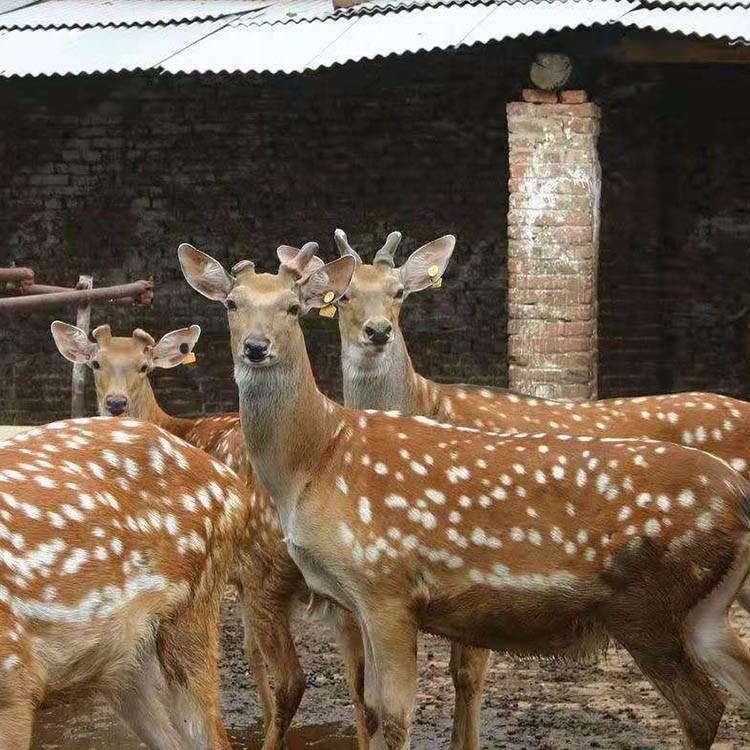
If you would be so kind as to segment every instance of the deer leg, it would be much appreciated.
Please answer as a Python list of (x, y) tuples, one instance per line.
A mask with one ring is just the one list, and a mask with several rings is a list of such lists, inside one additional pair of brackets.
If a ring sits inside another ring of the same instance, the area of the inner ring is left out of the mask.
[(370, 743), (370, 738), (377, 726), (377, 722), (373, 713), (371, 718), (376, 720), (368, 722), (365, 698), (365, 650), (361, 628), (355, 618), (349, 613), (339, 612), (337, 616), (337, 621), (334, 625), (345, 665), (347, 681), (354, 706), (359, 750), (368, 750)]
[(713, 590), (690, 611), (686, 619), (686, 631), (691, 652), (697, 661), (723, 688), (737, 697), (746, 704), (750, 706), (750, 653), (730, 624), (728, 617), (729, 608), (740, 592), (744, 592), (743, 587), (750, 568), (750, 540), (741, 548), (730, 570)]
[(268, 733), (273, 721), (274, 703), (272, 689), (269, 681), (267, 667), (257, 640), (254, 627), (252, 602), (247, 598), (251, 595), (246, 587), (238, 583), (237, 586), (242, 604), (241, 614), (243, 623), (243, 648), (245, 657), (256, 683), (262, 704), (264, 720), (264, 731)]
[(278, 591), (264, 593), (262, 612), (257, 601), (253, 602), (254, 611), (252, 617), (257, 645), (270, 670), (273, 684), (273, 699), (271, 720), (267, 728), (262, 750), (279, 750), (286, 747), (286, 734), (305, 691), (305, 678), (291, 633), (290, 604), (291, 592), (286, 596), (277, 596)]
[(183, 740), (179, 731), (174, 724), (166, 698), (168, 687), (167, 682), (155, 653), (144, 659), (127, 688), (114, 697), (113, 706), (123, 720), (128, 726), (150, 750), (178, 750), (182, 745)]
[(679, 718), (684, 734), (684, 746), (686, 750), (708, 750), (713, 743), (724, 709), (724, 700), (713, 685), (705, 671), (693, 661), (679, 633), (671, 633), (671, 639), (660, 633), (656, 638), (652, 632), (638, 638), (648, 642), (648, 646), (621, 641), (645, 675), (672, 706)]
[(483, 683), (489, 659), (490, 652), (452, 641), (451, 646), (450, 669), (455, 691), (454, 721), (450, 749), (455, 750), (480, 750), (479, 723)]
[(366, 682), (373, 679), (376, 696), (372, 696), (366, 683), (367, 701), (376, 700), (379, 724), (375, 746), (381, 746), (388, 750), (401, 750), (409, 747), (409, 733), (416, 694), (417, 676), (416, 651), (417, 643), (417, 626), (406, 613), (390, 611), (386, 605), (359, 619), (366, 625), (368, 643), (373, 655), (372, 668), (366, 672)]
[[(155, 730), (149, 724), (151, 717), (155, 716), (154, 727), (165, 736), (154, 744), (153, 748), (171, 748), (173, 739), (175, 747), (214, 750), (229, 750), (230, 746), (219, 707), (219, 597), (207, 607), (195, 607), (172, 620), (161, 622), (152, 654), (138, 671), (130, 688), (119, 702), (120, 712), (137, 733), (148, 735)], [(164, 716), (168, 717), (172, 730), (167, 725)]]
[(3, 664), (8, 657), (4, 655), (0, 659), (0, 750), (29, 750), (31, 743), (34, 709), (32, 698), (24, 683), (26, 678), (18, 674), (19, 670), (4, 670)]

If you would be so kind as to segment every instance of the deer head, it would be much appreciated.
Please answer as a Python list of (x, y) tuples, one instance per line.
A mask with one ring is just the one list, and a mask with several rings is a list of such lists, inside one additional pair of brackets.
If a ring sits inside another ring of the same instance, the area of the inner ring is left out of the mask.
[(228, 273), (219, 261), (186, 243), (178, 247), (178, 256), (185, 278), (194, 289), (210, 299), (222, 302), (227, 310), (235, 372), (236, 376), (251, 371), (295, 362), (305, 345), (298, 319), (308, 311), (326, 306), (338, 300), (348, 287), (354, 270), (353, 258), (344, 258), (325, 264), (314, 255), (319, 245), (309, 242), (298, 250), (283, 245), (277, 252), (281, 265), (277, 274), (257, 273), (251, 261), (241, 261)]
[(393, 257), (401, 239), (400, 232), (391, 232), (371, 263), (367, 265), (351, 247), (343, 230), (337, 229), (334, 236), (341, 256), (353, 258), (356, 262), (356, 271), (349, 289), (339, 301), (341, 334), (344, 357), (362, 367), (379, 364), (386, 358), (395, 339), (400, 336), (398, 322), (402, 303), (410, 294), (432, 287), (443, 275), (455, 246), (455, 236), (447, 235), (426, 244), (414, 251), (402, 266), (396, 267)]
[(56, 320), (51, 326), (52, 335), (61, 354), (71, 362), (88, 365), (93, 371), (99, 413), (103, 416), (127, 416), (144, 418), (148, 416), (140, 413), (138, 406), (150, 403), (153, 397), (147, 375), (155, 368), (172, 368), (182, 363), (197, 343), (201, 330), (197, 324), (165, 334), (157, 343), (147, 332), (136, 328), (130, 337), (112, 337), (110, 325), (104, 324), (92, 330), (92, 340), (78, 327)]

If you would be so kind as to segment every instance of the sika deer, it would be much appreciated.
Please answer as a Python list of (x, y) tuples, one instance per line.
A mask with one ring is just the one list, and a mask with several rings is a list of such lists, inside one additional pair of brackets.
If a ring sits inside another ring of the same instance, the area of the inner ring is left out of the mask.
[[(181, 363), (194, 347), (201, 330), (197, 325), (167, 333), (158, 343), (145, 331), (136, 328), (131, 337), (112, 337), (109, 325), (100, 326), (92, 332), (93, 343), (81, 329), (58, 321), (52, 324), (53, 337), (62, 355), (71, 361), (85, 363), (92, 368), (100, 413), (111, 414), (114, 406), (127, 416), (152, 422), (206, 451), (226, 464), (241, 476), (253, 501), (249, 523), (255, 533), (252, 544), (241, 550), (230, 580), (237, 586), (242, 603), (245, 655), (257, 682), (263, 706), (266, 731), (264, 750), (274, 750), (285, 747), (285, 736), (304, 693), (305, 679), (291, 632), (291, 618), (294, 611), (311, 598), (301, 574), (286, 550), (276, 512), (267, 494), (253, 477), (238, 414), (219, 415), (197, 419), (181, 419), (166, 414), (158, 404), (147, 375), (156, 367), (172, 367)], [(361, 750), (366, 750), (370, 742), (364, 715), (361, 639), (356, 621), (344, 613), (332, 612), (328, 619), (341, 649), (354, 705)], [(281, 246), (278, 256), (292, 265), (297, 249)], [(318, 267), (323, 262), (313, 258), (309, 267)], [(266, 665), (270, 668), (274, 686), (269, 681)]]
[(300, 279), (288, 274), (257, 274), (249, 263), (230, 276), (219, 262), (188, 245), (180, 245), (179, 256), (186, 279), (198, 292), (227, 306), (243, 428), (253, 466), (277, 505), (289, 552), (313, 590), (355, 613), (363, 628), (367, 653), (365, 689), (368, 709), (376, 713), (385, 748), (396, 749), (406, 745), (416, 689), (416, 633), (423, 630), (485, 648), (523, 654), (573, 656), (603, 649), (610, 637), (620, 642), (670, 703), (681, 720), (687, 748), (704, 750), (711, 746), (724, 708), (724, 698), (712, 685), (709, 676), (750, 704), (750, 655), (728, 622), (727, 611), (750, 570), (750, 484), (721, 460), (701, 451), (656, 441), (608, 439), (563, 434), (497, 435), (394, 413), (362, 412), (341, 407), (324, 397), (315, 385), (298, 320), (300, 313), (331, 304), (346, 291), (354, 271), (354, 259), (341, 258)]
[[(376, 255), (372, 265), (364, 264), (360, 256), (352, 249), (343, 230), (337, 229), (334, 237), (342, 256), (352, 256), (356, 262), (356, 270), (348, 291), (338, 300), (345, 406), (357, 409), (395, 410), (408, 415), (436, 416), (440, 407), (435, 397), (441, 387), (422, 377), (414, 371), (398, 321), (402, 302), (409, 294), (432, 286), (442, 277), (455, 245), (455, 237), (448, 235), (422, 246), (412, 254), (402, 268), (395, 269), (393, 257), (401, 239), (400, 232), (392, 232)], [(450, 669), (455, 691), (454, 719), (451, 743), (451, 750), (480, 750), (479, 718), (483, 683), (490, 652), (451, 641)], [(473, 418), (485, 416), (483, 412), (460, 410), (451, 420), (454, 424), (471, 426)]]
[(0, 749), (23, 750), (29, 747), (35, 709), (56, 696), (95, 691), (105, 694), (130, 728), (152, 750), (229, 749), (219, 710), (218, 677), (218, 623), (223, 590), (236, 548), (246, 538), (249, 503), (238, 477), (218, 461), (155, 426), (128, 419), (117, 421), (95, 418), (57, 422), (19, 434), (0, 444), (0, 717)]

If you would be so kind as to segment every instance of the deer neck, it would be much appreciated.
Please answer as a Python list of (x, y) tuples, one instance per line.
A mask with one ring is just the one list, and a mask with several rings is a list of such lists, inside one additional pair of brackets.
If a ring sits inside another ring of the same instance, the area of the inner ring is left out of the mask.
[(349, 346), (342, 342), (342, 359), (344, 402), (347, 407), (359, 409), (397, 410), (407, 414), (424, 414), (424, 405), (421, 401), (420, 377), (415, 371), (400, 329), (396, 328), (394, 339), (386, 353), (375, 362), (371, 363), (362, 358), (357, 346)]
[(146, 380), (144, 387), (140, 390), (137, 396), (132, 399), (131, 413), (134, 418), (154, 424), (177, 436), (183, 436), (192, 425), (193, 420), (176, 417), (169, 415), (159, 406), (150, 382)]
[(289, 519), (304, 488), (321, 464), (342, 419), (342, 408), (325, 397), (317, 388), (303, 341), (297, 355), (266, 369), (255, 369), (240, 365), (235, 367), (235, 378), (239, 391), (240, 417), (249, 456), (255, 472), (274, 499), (284, 530), (288, 533)]

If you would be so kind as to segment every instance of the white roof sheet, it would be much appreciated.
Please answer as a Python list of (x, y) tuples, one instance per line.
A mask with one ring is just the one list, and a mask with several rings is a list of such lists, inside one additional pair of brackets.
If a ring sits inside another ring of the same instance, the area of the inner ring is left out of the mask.
[[(18, 10), (18, 0), (0, 0), (0, 76), (71, 74), (154, 69), (175, 73), (242, 72), (292, 73), (381, 56), (483, 43), (556, 30), (612, 24), (745, 42), (750, 41), (750, 11), (734, 2), (705, 0), (697, 7), (698, 0), (523, 0), (373, 0), (343, 11), (332, 11), (331, 0), (170, 0), (94, 0), (49, 0)], [(204, 20), (204, 13), (228, 12), (215, 20)], [(19, 29), (19, 18), (37, 25)], [(49, 22), (57, 28), (39, 28)], [(677, 3), (692, 5), (677, 9)]]
[(750, 10), (743, 7), (725, 8), (699, 10), (686, 10), (674, 8), (664, 9), (636, 9), (626, 15), (621, 22), (626, 26), (687, 35), (694, 35), (745, 43), (750, 42)]
[(215, 20), (235, 14), (261, 10), (269, 5), (272, 0), (185, 0), (48, 0), (42, 2), (22, 2), (18, 0), (0, 0), (0, 26), (7, 29), (72, 29), (99, 26), (132, 26), (188, 23), (200, 20)]

